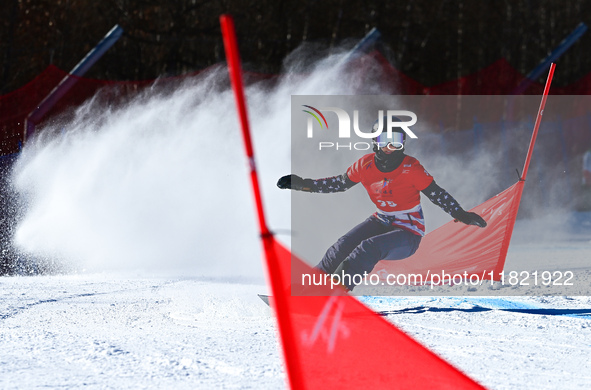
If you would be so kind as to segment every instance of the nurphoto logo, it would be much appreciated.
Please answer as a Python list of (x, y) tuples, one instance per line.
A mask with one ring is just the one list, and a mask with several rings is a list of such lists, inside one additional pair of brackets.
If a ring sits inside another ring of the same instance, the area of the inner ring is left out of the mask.
[[(363, 132), (359, 126), (359, 110), (353, 110), (353, 131), (357, 137), (365, 139), (373, 139), (377, 137), (385, 131), (387, 132), (387, 137), (392, 139), (392, 132), (394, 128), (400, 128), (409, 137), (415, 139), (419, 137), (409, 128), (417, 122), (417, 117), (414, 112), (405, 110), (386, 110), (387, 123), (384, 123), (384, 110), (378, 110), (378, 117), (376, 123), (373, 127), (371, 132)], [(307, 138), (313, 138), (315, 122), (317, 122), (321, 129), (328, 128), (328, 123), (323, 112), (331, 112), (336, 114), (338, 119), (338, 139), (351, 139), (351, 121), (350, 116), (344, 109), (336, 107), (325, 107), (317, 108), (307, 105), (302, 106), (308, 109), (301, 110), (308, 114), (307, 127)], [(354, 150), (368, 150), (372, 148), (372, 144), (369, 142), (342, 143), (326, 142), (319, 142), (319, 150), (330, 148)], [(402, 118), (409, 118), (409, 120), (402, 120)], [(399, 120), (393, 120), (394, 117)]]

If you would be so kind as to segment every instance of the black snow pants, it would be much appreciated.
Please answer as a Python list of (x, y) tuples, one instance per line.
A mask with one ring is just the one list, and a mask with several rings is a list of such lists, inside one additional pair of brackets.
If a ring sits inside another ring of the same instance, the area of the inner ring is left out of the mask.
[(353, 228), (328, 249), (322, 260), (316, 267), (326, 273), (333, 274), (344, 261), (344, 265), (340, 267), (339, 272), (343, 272), (351, 277), (343, 279), (344, 285), (351, 290), (355, 285), (348, 281), (359, 280), (355, 275), (363, 276), (365, 272), (370, 273), (379, 260), (400, 260), (408, 257), (415, 253), (418, 248), (422, 237), (418, 235), (394, 225), (389, 225), (382, 222), (376, 217), (372, 215), (363, 222)]

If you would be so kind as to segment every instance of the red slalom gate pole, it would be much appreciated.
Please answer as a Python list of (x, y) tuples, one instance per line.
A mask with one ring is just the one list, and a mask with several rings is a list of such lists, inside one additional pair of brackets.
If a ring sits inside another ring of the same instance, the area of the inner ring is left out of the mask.
[(228, 15), (222, 15), (220, 19), (230, 78), (234, 92), (235, 100), (237, 107), (239, 119), (241, 125), (245, 149), (248, 159), (250, 170), (250, 175), (255, 199), (260, 231), (264, 237), (270, 233), (267, 227), (264, 212), (262, 198), (259, 187), (258, 179), (254, 157), (254, 153), (251, 138), (242, 78), (240, 61), (235, 33), (233, 19)]
[(527, 154), (524, 166), (521, 177), (520, 181), (525, 181), (528, 171), (539, 128), (551, 84), (556, 64), (552, 62), (549, 72), (539, 109), (534, 127)]
[(261, 236), (265, 250), (267, 269), (269, 276), (279, 330), (283, 348), (283, 352), (289, 384), (292, 389), (304, 389), (304, 383), (302, 373), (296, 353), (295, 335), (289, 317), (288, 300), (284, 292), (287, 288), (282, 285), (282, 279), (278, 261), (274, 248), (274, 239), (266, 224), (262, 198), (260, 190), (256, 168), (244, 93), (239, 53), (233, 20), (230, 15), (221, 15), (220, 20), (229, 73), (233, 89), (243, 136), (245, 148), (249, 163), (252, 188), (255, 200)]
[[(524, 182), (526, 178), (531, 160), (538, 132), (549, 91), (555, 68), (555, 63), (551, 63), (549, 72), (537, 116), (529, 146), (521, 177), (518, 183), (518, 194), (515, 202), (510, 211), (514, 216), (511, 224), (509, 224), (500, 253), (500, 258), (505, 259), (508, 251), (510, 241), (514, 227), (517, 214), (520, 204), (524, 187)], [(499, 262), (493, 273), (498, 276), (496, 280), (500, 280), (498, 275), (502, 272), (504, 265), (504, 259), (503, 262)]]

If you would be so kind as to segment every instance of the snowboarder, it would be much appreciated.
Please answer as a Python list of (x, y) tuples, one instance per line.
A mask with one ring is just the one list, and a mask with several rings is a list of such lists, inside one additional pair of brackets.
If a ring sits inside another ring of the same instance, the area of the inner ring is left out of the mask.
[[(277, 183), (278, 188), (317, 193), (332, 193), (345, 191), (361, 182), (376, 207), (377, 211), (347, 233), (329, 248), (320, 262), (316, 267), (324, 272), (341, 276), (341, 283), (349, 290), (354, 289), (353, 276), (369, 273), (380, 260), (399, 260), (409, 257), (418, 249), (420, 241), (425, 234), (425, 224), (420, 201), (420, 191), (434, 203), (458, 221), (483, 228), (487, 225), (484, 219), (476, 213), (465, 211), (451, 195), (437, 184), (432, 176), (427, 172), (416, 158), (406, 155), (404, 145), (407, 135), (399, 128), (393, 128), (389, 139), (386, 130), (373, 140), (373, 153), (367, 154), (350, 166), (345, 173), (337, 176), (320, 179), (305, 179), (293, 174), (281, 177)], [(376, 122), (373, 127), (374, 131), (379, 131), (380, 124)], [(387, 123), (386, 116), (381, 123)], [(393, 116), (393, 121), (400, 121)]]

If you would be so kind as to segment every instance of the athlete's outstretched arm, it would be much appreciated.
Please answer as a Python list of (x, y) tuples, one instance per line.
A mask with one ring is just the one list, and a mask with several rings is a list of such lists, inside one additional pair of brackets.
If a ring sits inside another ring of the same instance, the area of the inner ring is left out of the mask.
[(431, 201), (433, 203), (441, 208), (455, 219), (465, 224), (478, 226), (483, 228), (487, 226), (486, 222), (482, 217), (475, 213), (465, 211), (459, 204), (446, 190), (442, 188), (433, 181), (429, 186), (422, 191)]
[(277, 182), (277, 186), (282, 189), (290, 189), (308, 192), (324, 193), (344, 192), (358, 183), (352, 181), (345, 172), (344, 174), (332, 177), (317, 179), (304, 179), (297, 175), (292, 174), (281, 177)]

